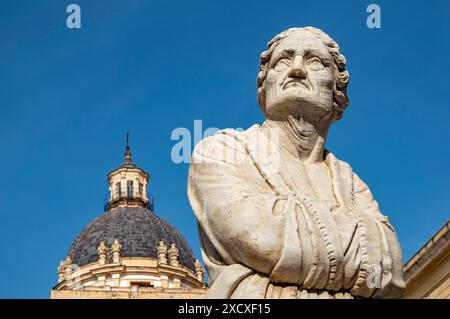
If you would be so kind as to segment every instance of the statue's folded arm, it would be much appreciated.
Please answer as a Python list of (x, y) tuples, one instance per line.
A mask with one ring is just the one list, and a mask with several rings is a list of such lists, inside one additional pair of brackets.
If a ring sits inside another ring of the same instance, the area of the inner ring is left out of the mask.
[(381, 286), (374, 292), (373, 297), (396, 298), (400, 297), (404, 289), (405, 285), (402, 266), (403, 265), (401, 247), (393, 227), (389, 222), (387, 217), (381, 213), (378, 203), (374, 198), (368, 186), (354, 173), (355, 204), (358, 211), (365, 212), (367, 215), (372, 216), (378, 225), (380, 246), (382, 256), (381, 267)]
[[(275, 193), (267, 184), (256, 168), (252, 163), (235, 163), (225, 160), (218, 155), (226, 148), (230, 147), (226, 142), (230, 137), (217, 135), (200, 143), (214, 143), (214, 145), (203, 145), (196, 147), (193, 154), (188, 179), (188, 194), (191, 205), (202, 230), (227, 264), (239, 263), (261, 273), (269, 276), (279, 261), (282, 254), (288, 217), (282, 211), (286, 197)], [(294, 233), (298, 229), (296, 224), (288, 223), (288, 227), (292, 227)], [(298, 257), (284, 258), (294, 261)], [(300, 255), (301, 251), (296, 251), (295, 255)]]

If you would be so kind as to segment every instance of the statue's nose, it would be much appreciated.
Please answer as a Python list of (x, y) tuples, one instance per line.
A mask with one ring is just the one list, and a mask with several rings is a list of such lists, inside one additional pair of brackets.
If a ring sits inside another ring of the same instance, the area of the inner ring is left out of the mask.
[(302, 55), (296, 55), (290, 69), (289, 76), (293, 77), (302, 78), (306, 78), (307, 76), (307, 72), (305, 68), (304, 61), (304, 59)]

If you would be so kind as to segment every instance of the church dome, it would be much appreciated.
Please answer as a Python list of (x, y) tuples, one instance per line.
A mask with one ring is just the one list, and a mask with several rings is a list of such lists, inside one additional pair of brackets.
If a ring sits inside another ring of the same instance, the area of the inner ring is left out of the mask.
[(104, 204), (104, 213), (96, 218), (83, 229), (73, 242), (66, 256), (58, 265), (58, 283), (52, 290), (52, 298), (185, 298), (189, 296), (202, 297), (205, 293), (204, 270), (199, 260), (194, 258), (194, 254), (184, 237), (171, 225), (155, 214), (153, 197), (147, 192), (151, 175), (133, 163), (127, 135), (127, 143), (124, 162), (116, 169), (107, 174), (108, 190)]
[[(138, 206), (134, 207), (125, 206), (113, 208), (93, 220), (77, 237), (73, 243), (68, 253), (75, 265), (82, 266), (99, 260), (97, 249), (102, 240), (108, 247), (112, 245), (113, 241), (117, 239), (121, 245), (121, 257), (140, 257), (157, 259), (157, 248), (158, 244), (161, 240), (168, 244), (175, 244), (179, 251), (179, 263), (183, 266), (195, 271), (193, 252), (181, 234), (172, 226), (157, 216), (147, 208)], [(111, 255), (107, 257), (111, 260)]]

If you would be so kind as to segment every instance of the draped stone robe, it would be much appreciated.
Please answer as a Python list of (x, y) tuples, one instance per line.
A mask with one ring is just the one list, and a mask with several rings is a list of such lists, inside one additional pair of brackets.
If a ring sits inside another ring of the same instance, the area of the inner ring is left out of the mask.
[(210, 285), (207, 298), (343, 298), (366, 297), (390, 298), (401, 296), (404, 287), (401, 250), (394, 230), (380, 210), (369, 189), (347, 163), (339, 160), (330, 152), (325, 152), (324, 161), (329, 171), (335, 201), (330, 202), (318, 199), (307, 180), (307, 167), (287, 153), (266, 136), (257, 124), (243, 132), (227, 129), (203, 140), (197, 145), (192, 155), (188, 181), (188, 194), (191, 205), (198, 222), (203, 259), (208, 273)]

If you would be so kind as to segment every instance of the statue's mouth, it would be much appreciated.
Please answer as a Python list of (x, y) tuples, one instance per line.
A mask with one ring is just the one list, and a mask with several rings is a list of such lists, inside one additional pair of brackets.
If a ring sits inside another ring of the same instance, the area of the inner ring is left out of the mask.
[(287, 79), (283, 85), (283, 89), (286, 89), (290, 87), (303, 87), (308, 88), (308, 86), (306, 82), (306, 80), (290, 79)]

